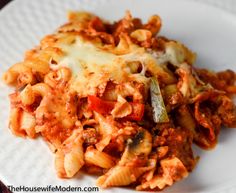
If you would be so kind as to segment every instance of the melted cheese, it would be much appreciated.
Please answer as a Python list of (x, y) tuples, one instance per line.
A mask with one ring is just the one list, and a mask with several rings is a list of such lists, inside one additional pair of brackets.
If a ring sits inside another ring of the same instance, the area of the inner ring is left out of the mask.
[[(89, 94), (96, 94), (96, 89), (108, 81), (111, 80), (117, 83), (125, 82), (130, 81), (135, 81), (143, 83), (148, 86), (149, 79), (145, 75), (145, 71), (147, 70), (156, 76), (165, 79), (170, 78), (170, 74), (162, 67), (160, 63), (166, 62), (166, 59), (162, 61), (162, 55), (154, 55), (150, 53), (143, 48), (136, 45), (130, 45), (130, 50), (128, 54), (118, 55), (110, 52), (99, 47), (95, 44), (78, 36), (74, 44), (60, 44), (59, 47), (65, 54), (57, 66), (64, 66), (69, 67), (72, 71), (74, 75), (71, 85), (71, 89), (77, 91), (83, 98)], [(141, 73), (133, 73), (128, 64), (131, 62), (137, 62), (137, 61), (141, 63), (143, 68)], [(175, 60), (175, 56), (171, 54), (174, 58), (168, 56), (168, 60)]]

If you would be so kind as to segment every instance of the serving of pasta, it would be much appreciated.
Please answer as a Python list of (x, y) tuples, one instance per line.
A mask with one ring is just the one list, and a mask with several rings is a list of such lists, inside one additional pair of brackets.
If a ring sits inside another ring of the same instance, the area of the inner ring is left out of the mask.
[(236, 75), (234, 71), (228, 70), (217, 73), (206, 69), (200, 69), (195, 67), (196, 54), (181, 43), (159, 35), (162, 23), (158, 15), (151, 16), (146, 24), (142, 23), (141, 19), (132, 17), (129, 11), (122, 20), (110, 23), (88, 12), (68, 12), (68, 23), (60, 27), (54, 34), (48, 35), (41, 40), (40, 45), (26, 52), (24, 61), (15, 64), (8, 69), (3, 76), (3, 80), (7, 84), (15, 87), (15, 92), (9, 95), (11, 106), (9, 125), (11, 132), (16, 136), (33, 138), (42, 137), (55, 155), (55, 168), (59, 178), (72, 178), (81, 170), (91, 174), (99, 175), (97, 185), (103, 188), (118, 186), (130, 186), (140, 190), (161, 190), (188, 176), (198, 162), (199, 157), (193, 154), (192, 145), (195, 144), (204, 149), (212, 149), (217, 143), (217, 139), (222, 127), (236, 127), (236, 110), (232, 97), (236, 92)]

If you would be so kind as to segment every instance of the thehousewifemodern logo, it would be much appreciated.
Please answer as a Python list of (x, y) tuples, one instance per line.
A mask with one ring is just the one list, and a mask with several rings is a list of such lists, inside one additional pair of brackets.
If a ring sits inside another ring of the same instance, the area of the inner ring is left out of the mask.
[(44, 186), (19, 186), (7, 185), (8, 189), (13, 192), (97, 192), (99, 191), (99, 187), (88, 187), (70, 186), (64, 186), (58, 185), (54, 186), (50, 185)]

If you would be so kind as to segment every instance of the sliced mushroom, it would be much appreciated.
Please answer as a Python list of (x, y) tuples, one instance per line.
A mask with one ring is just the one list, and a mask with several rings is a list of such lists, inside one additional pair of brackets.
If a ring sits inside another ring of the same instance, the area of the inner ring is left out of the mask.
[(131, 184), (131, 183), (136, 181), (143, 173), (148, 171), (152, 169), (154, 167), (152, 166), (147, 166), (149, 165), (141, 166), (143, 165), (138, 166), (134, 166), (128, 165), (134, 161), (134, 160), (142, 157), (147, 158), (151, 151), (152, 147), (152, 139), (151, 135), (147, 130), (141, 129), (136, 135), (134, 138), (129, 141), (125, 150), (125, 151), (122, 156), (121, 159), (117, 165), (109, 170), (106, 174), (98, 178), (97, 182), (97, 186), (98, 185), (104, 188), (111, 186), (123, 186)]
[(150, 154), (152, 147), (152, 137), (150, 133), (146, 130), (142, 129), (142, 130), (138, 132), (134, 138), (129, 140), (128, 143), (128, 144), (119, 163), (119, 164), (124, 165), (127, 163), (131, 162), (133, 159), (138, 157), (142, 155), (143, 156), (147, 156)]

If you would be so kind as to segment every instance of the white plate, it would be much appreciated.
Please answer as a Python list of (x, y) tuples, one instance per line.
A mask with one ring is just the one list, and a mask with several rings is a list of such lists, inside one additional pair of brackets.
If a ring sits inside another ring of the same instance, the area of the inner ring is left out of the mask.
[[(190, 1), (174, 0), (107, 0), (59, 0), (15, 0), (0, 12), (0, 75), (12, 64), (22, 59), (24, 51), (31, 48), (39, 42), (40, 38), (51, 32), (66, 21), (66, 11), (69, 9), (84, 9), (92, 11), (105, 18), (113, 20), (124, 16), (124, 11), (130, 9), (134, 15), (144, 19), (153, 14), (157, 13), (163, 18), (163, 27), (161, 33), (167, 37), (181, 41), (198, 53), (198, 58), (197, 65), (215, 70), (230, 68), (236, 71), (236, 59), (235, 55), (236, 47), (236, 17), (220, 10), (203, 4)], [(7, 128), (9, 103), (7, 96), (9, 89), (0, 83), (0, 107), (1, 111), (0, 122), (0, 179), (4, 182), (9, 185), (43, 186), (60, 184), (64, 186), (68, 185), (85, 187), (86, 186), (95, 186), (95, 179), (88, 175), (78, 175), (76, 179), (66, 180), (61, 180), (57, 178), (54, 170), (54, 157), (50, 152), (44, 142), (40, 140), (26, 140), (13, 136)], [(165, 190), (164, 192), (199, 193), (236, 193), (236, 155), (235, 151), (236, 143), (236, 129), (227, 129), (221, 132), (218, 145), (213, 151), (204, 151), (197, 149), (197, 154), (201, 156), (200, 161), (196, 168), (187, 179)], [(120, 188), (114, 188), (106, 191), (120, 192)], [(123, 192), (128, 192), (132, 190), (122, 189)]]

